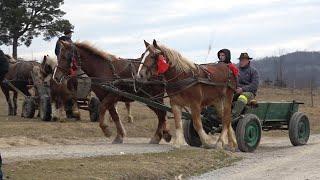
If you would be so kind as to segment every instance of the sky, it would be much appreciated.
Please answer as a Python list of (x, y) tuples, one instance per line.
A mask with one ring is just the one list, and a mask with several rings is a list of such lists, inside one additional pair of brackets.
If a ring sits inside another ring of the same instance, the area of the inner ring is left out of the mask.
[[(232, 61), (237, 62), (240, 52), (248, 52), (250, 56), (256, 59), (266, 56), (278, 55), (299, 50), (320, 51), (320, 0), (236, 0), (226, 0), (220, 1), (210, 0), (115, 0), (66, 0), (62, 7), (66, 14), (64, 18), (69, 19), (75, 27), (73, 41), (89, 41), (96, 47), (123, 58), (136, 58), (141, 56), (145, 49), (143, 40), (150, 42), (155, 39), (162, 44), (177, 50), (183, 55), (198, 63), (205, 63), (217, 61), (216, 53), (219, 49), (226, 48), (230, 49), (232, 54)], [(37, 37), (30, 47), (20, 46), (18, 50), (18, 56), (28, 59), (41, 59), (45, 54), (54, 55), (54, 49), (57, 38), (47, 41), (42, 40), (42, 37)], [(11, 53), (11, 47), (1, 47), (6, 53)], [(212, 47), (208, 56), (209, 45)]]

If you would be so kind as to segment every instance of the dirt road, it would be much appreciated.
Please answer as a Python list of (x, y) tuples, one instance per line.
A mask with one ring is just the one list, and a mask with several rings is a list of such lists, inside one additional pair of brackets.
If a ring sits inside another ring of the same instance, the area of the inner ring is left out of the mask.
[(53, 159), (76, 158), (90, 157), (101, 156), (116, 155), (131, 154), (136, 154), (158, 152), (164, 152), (169, 151), (173, 149), (171, 145), (162, 144), (160, 145), (156, 145), (148, 144), (149, 139), (145, 138), (130, 138), (125, 141), (125, 144), (111, 144), (110, 142), (106, 143), (105, 139), (95, 139), (91, 141), (89, 140), (82, 141), (71, 144), (65, 145), (40, 145), (34, 146), (20, 147), (0, 148), (0, 150), (4, 163), (8, 163), (18, 161), (30, 160), (41, 159)]
[(220, 169), (204, 174), (202, 176), (191, 178), (194, 179), (229, 179), (227, 180), (238, 179), (248, 180), (251, 179), (274, 179), (272, 180), (281, 179), (285, 179), (292, 180), (297, 179), (301, 180), (309, 179), (307, 180), (320, 179), (320, 135), (312, 135), (307, 146), (292, 147), (288, 138), (271, 138), (269, 137), (263, 138), (259, 147), (255, 153), (238, 153), (239, 155), (244, 157), (244, 160), (240, 161), (232, 166)]

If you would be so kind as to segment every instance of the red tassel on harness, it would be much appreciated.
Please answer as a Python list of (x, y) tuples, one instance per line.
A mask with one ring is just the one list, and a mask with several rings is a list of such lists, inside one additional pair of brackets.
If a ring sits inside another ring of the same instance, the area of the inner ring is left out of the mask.
[(239, 74), (239, 70), (234, 64), (230, 63), (231, 64), (228, 64), (229, 69), (230, 69), (235, 77), (237, 77)]
[(159, 55), (158, 57), (157, 64), (157, 68), (158, 74), (162, 74), (166, 72), (168, 70), (169, 66), (169, 65), (166, 60), (164, 56), (163, 55)]
[(73, 58), (72, 59), (70, 70), (70, 76), (76, 76), (77, 74), (77, 68), (78, 70), (77, 66), (78, 68), (77, 63), (77, 61), (75, 57)]

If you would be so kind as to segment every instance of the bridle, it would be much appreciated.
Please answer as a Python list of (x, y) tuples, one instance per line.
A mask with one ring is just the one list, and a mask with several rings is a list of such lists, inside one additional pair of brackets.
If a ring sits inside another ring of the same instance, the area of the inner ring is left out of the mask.
[(151, 57), (153, 63), (150, 65), (146, 65), (145, 62), (146, 58), (150, 53), (148, 49), (148, 47), (144, 53), (143, 52), (143, 57), (140, 63), (140, 66), (139, 66), (137, 74), (140, 75), (141, 69), (144, 67), (146, 67), (146, 72), (151, 72), (152, 70), (152, 69), (156, 68), (157, 64), (157, 60), (160, 54), (161, 56), (162, 54), (161, 52), (157, 53), (156, 53), (153, 55)]
[[(55, 68), (52, 76), (53, 80), (60, 84), (64, 81), (62, 80), (67, 80), (79, 75), (76, 72), (76, 75), (71, 75), (71, 71), (76, 71), (80, 69), (81, 69), (81, 65), (82, 63), (81, 58), (76, 46), (72, 43), (71, 44), (72, 52), (70, 57), (68, 53), (67, 61), (68, 65), (68, 69), (67, 69), (58, 65), (60, 60), (58, 60), (58, 64)], [(58, 68), (61, 72), (62, 71), (63, 76), (62, 74), (59, 79), (56, 76)], [(58, 58), (60, 59), (61, 53), (60, 53)]]

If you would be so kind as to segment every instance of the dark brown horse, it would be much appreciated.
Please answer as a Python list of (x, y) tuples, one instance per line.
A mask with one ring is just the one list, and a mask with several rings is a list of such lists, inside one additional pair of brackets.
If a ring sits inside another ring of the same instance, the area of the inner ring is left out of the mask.
[[(73, 69), (75, 63), (90, 77), (94, 80), (97, 80), (103, 82), (110, 82), (121, 79), (132, 78), (138, 68), (141, 59), (133, 60), (120, 59), (115, 56), (105, 52), (98, 50), (87, 43), (79, 43), (71, 44), (63, 41), (60, 55), (58, 59), (58, 69), (67, 75), (70, 74), (70, 69)], [(115, 106), (118, 101), (127, 102), (132, 102), (132, 100), (117, 95), (104, 90), (99, 84), (94, 83), (91, 88), (101, 101), (100, 112), (100, 127), (106, 136), (110, 138), (111, 132), (106, 124), (105, 125), (104, 117), (106, 110), (108, 110), (117, 128), (117, 135), (113, 142), (114, 143), (123, 143), (123, 139), (125, 135), (125, 131), (117, 113)], [(167, 141), (171, 141), (171, 136), (166, 125), (166, 112), (150, 107), (149, 108), (154, 111), (157, 116), (159, 121), (157, 129), (154, 136), (151, 138), (150, 143), (159, 143), (162, 137)], [(140, 87), (152, 96), (157, 95), (164, 95), (164, 87), (161, 85), (150, 85)], [(123, 84), (116, 86), (120, 89), (131, 93), (135, 93), (134, 88), (129, 84)], [(138, 91), (138, 96), (145, 96), (147, 95)], [(163, 102), (163, 99), (159, 99), (160, 102)]]
[[(17, 61), (11, 58), (10, 56), (6, 55), (6, 58), (9, 63), (9, 69), (4, 78), (5, 80), (1, 82), (1, 88), (6, 98), (8, 105), (8, 115), (16, 115), (17, 113), (17, 102), (18, 92), (10, 86), (9, 87), (9, 83), (10, 83), (24, 94), (27, 96), (30, 96), (28, 85), (32, 85), (33, 84), (31, 74), (31, 72), (34, 66), (40, 66), (40, 64), (34, 61), (23, 61), (19, 60)], [(10, 91), (14, 92), (13, 93), (13, 97), (12, 102), (10, 96)]]
[(170, 102), (174, 116), (176, 129), (176, 140), (175, 144), (179, 146), (184, 143), (181, 115), (181, 107), (190, 107), (194, 127), (198, 134), (204, 147), (210, 148), (214, 147), (212, 136), (207, 135), (203, 129), (200, 113), (203, 107), (213, 105), (216, 109), (218, 114), (222, 121), (222, 131), (217, 142), (221, 142), (223, 147), (227, 145), (226, 137), (228, 137), (230, 148), (236, 148), (237, 144), (234, 132), (231, 123), (231, 107), (234, 90), (233, 90), (236, 84), (236, 80), (232, 73), (226, 64), (222, 63), (218, 64), (198, 65), (193, 63), (176, 51), (162, 45), (160, 47), (155, 40), (151, 46), (149, 43), (145, 42), (146, 48), (145, 54), (138, 72), (139, 78), (148, 79), (152, 76), (162, 74), (167, 82), (166, 90), (170, 98)]

